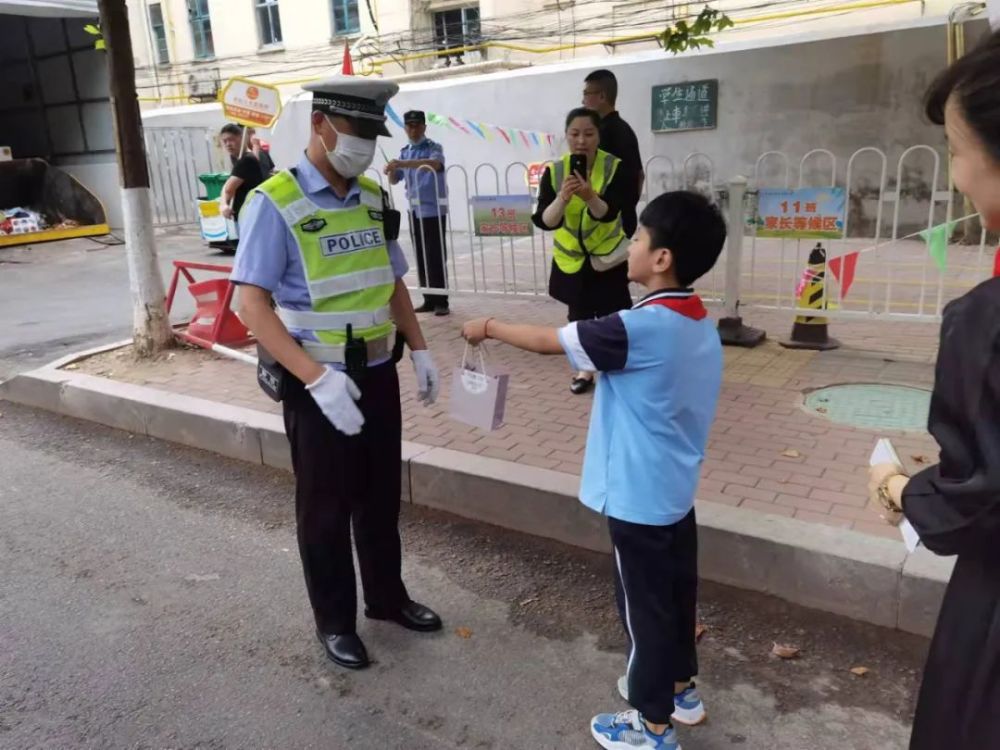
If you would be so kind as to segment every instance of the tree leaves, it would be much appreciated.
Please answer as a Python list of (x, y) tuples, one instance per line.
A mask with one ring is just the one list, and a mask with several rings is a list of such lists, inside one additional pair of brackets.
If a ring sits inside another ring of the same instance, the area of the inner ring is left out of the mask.
[(99, 24), (87, 24), (82, 28), (86, 33), (92, 36), (97, 37), (94, 43), (94, 48), (97, 50), (107, 51), (106, 43), (101, 29)]
[(668, 27), (661, 36), (661, 41), (665, 49), (673, 54), (677, 54), (690, 49), (699, 49), (703, 47), (714, 48), (714, 41), (705, 36), (713, 31), (720, 32), (735, 25), (733, 21), (723, 13), (706, 6), (690, 24), (685, 20), (680, 20), (672, 27)]

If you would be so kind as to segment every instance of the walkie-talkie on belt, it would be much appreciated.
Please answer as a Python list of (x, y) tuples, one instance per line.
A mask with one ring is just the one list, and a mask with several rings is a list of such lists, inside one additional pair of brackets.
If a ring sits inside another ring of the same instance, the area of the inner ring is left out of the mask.
[(347, 374), (356, 384), (360, 384), (366, 373), (368, 364), (367, 353), (367, 347), (364, 339), (355, 339), (353, 335), (352, 324), (346, 324), (345, 365)]

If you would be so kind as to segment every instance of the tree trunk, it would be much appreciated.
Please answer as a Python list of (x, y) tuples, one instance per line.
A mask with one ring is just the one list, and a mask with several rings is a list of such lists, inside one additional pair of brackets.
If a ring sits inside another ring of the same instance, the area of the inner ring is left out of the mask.
[(122, 191), (125, 238), (133, 311), (133, 336), (135, 352), (141, 357), (148, 357), (172, 345), (174, 338), (165, 307), (164, 286), (157, 259), (153, 230), (149, 175), (142, 134), (142, 124), (135, 86), (135, 72), (127, 12), (125, 0), (99, 0), (99, 11), (108, 60), (111, 98), (114, 116), (116, 146)]

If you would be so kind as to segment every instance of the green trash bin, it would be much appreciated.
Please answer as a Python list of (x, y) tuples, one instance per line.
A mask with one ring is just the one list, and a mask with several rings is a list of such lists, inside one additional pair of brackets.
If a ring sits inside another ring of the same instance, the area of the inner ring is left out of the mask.
[(229, 177), (229, 173), (219, 172), (214, 173), (203, 173), (198, 176), (199, 181), (204, 185), (206, 194), (200, 197), (201, 200), (216, 200), (221, 196), (222, 190), (225, 183)]

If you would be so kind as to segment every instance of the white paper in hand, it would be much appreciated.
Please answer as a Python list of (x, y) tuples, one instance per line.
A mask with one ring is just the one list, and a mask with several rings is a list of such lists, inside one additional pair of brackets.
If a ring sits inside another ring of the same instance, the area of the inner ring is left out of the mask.
[[(880, 438), (877, 442), (870, 459), (870, 465), (873, 466), (884, 463), (892, 463), (902, 468), (902, 463), (889, 438)], [(904, 516), (899, 526), (905, 546), (910, 553), (914, 552), (920, 544), (920, 537), (912, 525)]]

